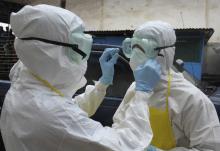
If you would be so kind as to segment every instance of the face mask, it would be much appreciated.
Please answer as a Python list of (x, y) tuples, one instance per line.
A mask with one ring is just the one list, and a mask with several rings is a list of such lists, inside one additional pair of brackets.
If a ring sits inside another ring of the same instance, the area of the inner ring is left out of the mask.
[[(87, 81), (84, 75), (85, 75), (87, 68), (87, 61), (83, 62), (82, 64), (78, 65), (74, 64), (76, 65), (73, 66), (78, 66), (74, 68), (76, 69), (73, 68), (75, 67), (73, 67), (71, 71), (72, 73), (72, 77), (76, 79), (73, 80), (73, 83), (71, 83), (71, 80), (68, 84), (70, 85), (64, 86), (68, 88), (69, 96), (73, 96), (76, 92), (76, 91), (80, 89), (86, 85)], [(76, 74), (77, 71), (77, 76)], [(77, 82), (76, 80), (77, 78)]]
[(79, 89), (85, 86), (86, 82), (87, 82), (86, 78), (84, 76), (86, 72), (87, 68), (87, 61), (84, 62), (80, 64), (80, 68), (78, 69), (80, 69), (79, 73), (78, 73), (80, 77), (81, 77), (79, 82), (78, 83), (76, 87), (78, 88), (76, 89)]
[(129, 64), (132, 70), (135, 70), (136, 69), (138, 65), (144, 64), (144, 63), (147, 59), (144, 54), (143, 52), (142, 52), (136, 48), (135, 49), (137, 50), (134, 50), (133, 54), (132, 54), (130, 59)]

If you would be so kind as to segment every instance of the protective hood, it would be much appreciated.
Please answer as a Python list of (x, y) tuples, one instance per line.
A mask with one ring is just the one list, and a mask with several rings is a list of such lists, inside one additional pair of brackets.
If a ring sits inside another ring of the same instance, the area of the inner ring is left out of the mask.
[[(87, 68), (87, 62), (79, 64), (73, 62), (66, 56), (66, 52), (68, 48), (63, 46), (59, 46), (35, 40), (28, 40), (28, 41), (19, 39), (19, 38), (34, 37), (40, 38), (66, 43), (70, 43), (71, 39), (71, 35), (74, 33), (83, 33), (84, 29), (84, 25), (82, 20), (77, 16), (73, 13), (67, 10), (60, 8), (52, 6), (46, 5), (38, 5), (36, 6), (26, 6), (21, 9), (18, 13), (12, 13), (10, 19), (10, 23), (13, 31), (16, 37), (14, 45), (18, 57), (27, 69), (32, 73), (49, 82), (53, 86), (62, 92), (64, 95), (71, 96), (75, 93), (75, 91), (85, 85), (86, 81), (84, 77), (85, 72)], [(24, 76), (19, 78), (25, 78)]]
[[(170, 24), (160, 21), (150, 21), (152, 22), (148, 22), (142, 25), (136, 29), (133, 35), (134, 36), (138, 38), (142, 38), (155, 40), (157, 43), (157, 47), (171, 46), (171, 45), (175, 44), (176, 40), (176, 37), (175, 32), (173, 28)], [(168, 71), (171, 67), (173, 63), (175, 52), (175, 47), (167, 47), (169, 48), (161, 49), (160, 54), (164, 56), (157, 56), (157, 58), (156, 58), (161, 65), (162, 73), (162, 78), (163, 76), (163, 75), (167, 75)]]

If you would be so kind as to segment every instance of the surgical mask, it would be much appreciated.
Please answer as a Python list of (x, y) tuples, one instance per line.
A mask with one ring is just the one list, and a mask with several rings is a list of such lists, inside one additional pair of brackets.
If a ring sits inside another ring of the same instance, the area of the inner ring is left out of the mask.
[(56, 45), (61, 46), (68, 47), (66, 54), (70, 61), (74, 62), (75, 63), (81, 64), (83, 62), (87, 61), (91, 52), (92, 42), (92, 36), (88, 34), (80, 33), (72, 33), (70, 37), (70, 43), (72, 44), (60, 42), (46, 39), (34, 37), (19, 38), (19, 39), (24, 40), (35, 40), (39, 41)]
[[(77, 83), (76, 85), (74, 82), (74, 88), (77, 90), (85, 86), (85, 85), (87, 81), (84, 75), (85, 75), (85, 74), (87, 70), (87, 61), (84, 61), (86, 62), (82, 62), (77, 68), (80, 70), (77, 70), (78, 74), (77, 77), (81, 77), (78, 79), (80, 79)], [(73, 72), (76, 72), (76, 70), (73, 70)]]
[[(66, 96), (67, 95), (71, 97), (77, 92), (75, 91), (77, 91), (86, 85), (87, 81), (84, 75), (85, 75), (87, 68), (87, 61), (84, 61), (86, 62), (82, 62), (80, 65), (74, 64), (73, 63), (71, 67), (70, 65), (70, 75), (72, 76), (72, 80), (69, 80), (69, 82), (62, 86), (61, 87), (64, 92), (67, 92)], [(59, 88), (58, 86), (57, 88)], [(65, 88), (67, 89), (64, 89)]]
[(129, 64), (132, 70), (135, 70), (136, 69), (138, 65), (144, 64), (144, 63), (147, 59), (144, 55), (144, 53), (138, 50), (135, 50), (133, 54), (130, 59)]

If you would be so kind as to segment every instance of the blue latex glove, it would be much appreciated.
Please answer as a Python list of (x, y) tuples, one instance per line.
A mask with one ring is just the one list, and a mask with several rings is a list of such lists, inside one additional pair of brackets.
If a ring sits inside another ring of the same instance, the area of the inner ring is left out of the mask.
[(146, 151), (157, 151), (155, 147), (151, 145), (149, 146), (148, 147)]
[(148, 147), (146, 151), (163, 151), (151, 145), (149, 146)]
[(102, 72), (102, 75), (100, 79), (98, 80), (102, 83), (107, 85), (112, 84), (113, 80), (114, 72), (114, 66), (116, 63), (119, 56), (118, 51), (119, 53), (119, 49), (117, 48), (106, 48), (103, 53), (99, 60)]
[(144, 65), (139, 65), (134, 71), (134, 75), (136, 83), (136, 90), (141, 91), (147, 92), (152, 91), (155, 86), (156, 86), (160, 79), (161, 71), (161, 67), (159, 63), (156, 62), (158, 61), (151, 59), (150, 59), (146, 61)]

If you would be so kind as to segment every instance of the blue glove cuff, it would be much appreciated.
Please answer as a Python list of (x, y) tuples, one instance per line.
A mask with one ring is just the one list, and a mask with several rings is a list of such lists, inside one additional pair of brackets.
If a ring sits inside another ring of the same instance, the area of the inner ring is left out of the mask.
[(153, 91), (153, 89), (150, 85), (143, 82), (138, 82), (137, 80), (136, 85), (136, 86), (135, 90), (138, 91), (151, 92)]
[(147, 151), (157, 151), (156, 147), (152, 146), (151, 144), (149, 147), (148, 145)]
[(105, 77), (103, 76), (98, 80), (103, 84), (108, 85), (112, 85), (113, 83), (113, 79), (109, 77)]

